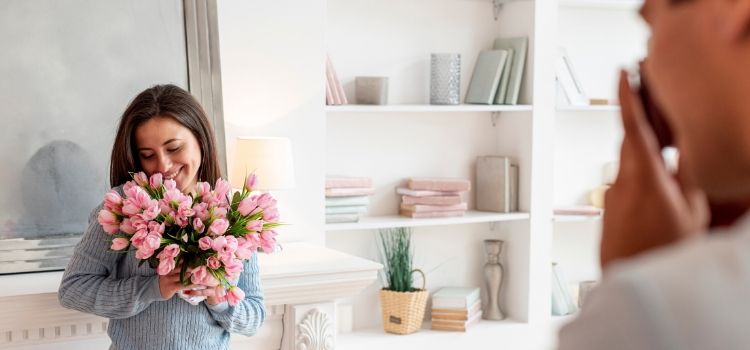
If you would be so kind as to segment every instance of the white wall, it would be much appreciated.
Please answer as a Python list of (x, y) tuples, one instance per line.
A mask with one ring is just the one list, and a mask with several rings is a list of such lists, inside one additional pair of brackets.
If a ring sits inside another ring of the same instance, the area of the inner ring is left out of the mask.
[(281, 242), (300, 241), (323, 244), (325, 139), (324, 90), (324, 57), (325, 0), (292, 1), (288, 0), (262, 1), (218, 0), (220, 48), (228, 160), (230, 167), (234, 151), (234, 140), (239, 136), (278, 136), (291, 138), (292, 143), (296, 183), (296, 189), (273, 192), (278, 198), (283, 222), (291, 224), (280, 229)]

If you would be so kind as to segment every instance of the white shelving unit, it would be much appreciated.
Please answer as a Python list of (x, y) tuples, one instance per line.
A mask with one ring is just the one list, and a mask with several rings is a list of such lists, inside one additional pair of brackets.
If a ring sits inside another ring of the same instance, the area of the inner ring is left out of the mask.
[(410, 105), (406, 104), (400, 105), (357, 105), (352, 104), (348, 105), (326, 106), (326, 113), (339, 113), (343, 112), (354, 113), (377, 113), (400, 112), (430, 113), (437, 112), (529, 112), (533, 109), (531, 105), (472, 105), (468, 104), (456, 105), (418, 105), (414, 104)]
[(573, 8), (592, 9), (615, 10), (626, 10), (633, 11), (638, 9), (643, 4), (643, 0), (560, 0), (560, 4), (562, 7)]
[(602, 216), (575, 215), (554, 215), (553, 220), (555, 222), (599, 222), (602, 220)]
[(374, 217), (362, 217), (358, 223), (339, 223), (326, 225), (326, 231), (370, 230), (377, 229), (403, 227), (416, 227), (439, 226), (481, 223), (493, 223), (509, 221), (529, 220), (529, 213), (496, 213), (476, 211), (469, 210), (463, 217), (443, 218), (411, 218), (394, 215)]

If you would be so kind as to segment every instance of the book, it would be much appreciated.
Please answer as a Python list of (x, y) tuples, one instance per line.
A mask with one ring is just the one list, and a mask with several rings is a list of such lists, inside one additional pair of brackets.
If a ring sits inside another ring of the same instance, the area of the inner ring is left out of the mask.
[(594, 216), (598, 216), (602, 215), (603, 209), (592, 206), (581, 206), (572, 206), (558, 207), (554, 208), (554, 215), (571, 215)]
[[(552, 288), (553, 294), (552, 298), (553, 306), (553, 314), (558, 315), (566, 315), (577, 311), (577, 307), (570, 293), (565, 275), (561, 267), (558, 263), (552, 263)], [(554, 314), (555, 310), (560, 314)]]
[(517, 37), (513, 38), (499, 38), (495, 40), (493, 47), (495, 49), (501, 49), (505, 50), (510, 49), (514, 49), (513, 56), (512, 68), (510, 73), (507, 91), (504, 101), (504, 104), (513, 105), (517, 104), (524, 73), (528, 40), (526, 37)]
[(421, 190), (413, 190), (408, 188), (400, 187), (395, 189), (397, 194), (406, 195), (414, 197), (420, 197), (441, 196), (457, 196), (467, 191), (443, 191)]
[(572, 62), (565, 49), (559, 46), (558, 51), (558, 55), (556, 59), (556, 78), (565, 95), (568, 104), (574, 106), (584, 106), (589, 105), (589, 100), (584, 91), (581, 83), (573, 68)]
[(451, 205), (434, 205), (412, 204), (407, 204), (403, 203), (400, 205), (400, 209), (417, 213), (426, 212), (454, 211), (465, 210), (467, 209), (467, 204), (464, 202), (459, 204)]
[(344, 206), (326, 207), (325, 210), (326, 215), (333, 214), (365, 214), (367, 211), (367, 206), (362, 206), (357, 205), (353, 206)]
[(501, 212), (505, 213), (518, 211), (517, 187), (518, 171), (518, 167), (513, 163), (509, 157), (493, 156), (483, 156), (477, 158), (476, 165), (476, 209), (482, 211)]
[(370, 195), (374, 194), (374, 188), (333, 188), (329, 189), (326, 189), (325, 192), (326, 197), (336, 197), (357, 196), (363, 196)]
[(369, 197), (365, 196), (351, 196), (349, 197), (327, 197), (325, 201), (326, 207), (349, 206), (365, 206), (369, 204)]
[(515, 50), (511, 49), (505, 49), (508, 53), (503, 70), (501, 75), (500, 82), (498, 87), (498, 91), (495, 96), (494, 104), (504, 104), (504, 100), (507, 93), (509, 83), (510, 79), (510, 75), (512, 68), (513, 58)]
[(481, 310), (481, 300), (477, 300), (470, 308), (466, 309), (440, 309), (432, 308), (431, 311), (432, 319), (441, 319), (464, 320), (468, 320), (471, 316), (475, 314)]
[(436, 205), (451, 205), (460, 204), (462, 200), (461, 196), (457, 195), (441, 196), (429, 196), (419, 197), (413, 196), (405, 195), (401, 197), (401, 202), (404, 204), (413, 204)]
[(420, 177), (418, 178), (409, 178), (407, 182), (407, 188), (414, 190), (448, 191), (470, 191), (471, 186), (471, 182), (465, 179), (447, 178), (425, 178)]
[(331, 176), (327, 176), (326, 179), (326, 183), (325, 188), (368, 188), (373, 186), (372, 178), (362, 177), (351, 177)]
[(331, 60), (329, 56), (327, 56), (326, 61), (326, 72), (329, 83), (330, 84), (334, 102), (334, 104), (340, 105), (344, 104), (348, 104), (348, 102), (342, 86), (339, 80)]
[(409, 210), (399, 209), (399, 215), (412, 218), (434, 218), (455, 217), (459, 217), (464, 216), (466, 210), (448, 211), (443, 211), (421, 212), (414, 212)]
[(465, 321), (441, 320), (433, 320), (431, 325), (431, 329), (436, 330), (454, 331), (458, 331), (465, 332), (469, 326), (477, 322), (481, 319), (482, 313), (481, 311), (474, 315), (469, 319)]
[(487, 50), (479, 53), (467, 91), (465, 99), (465, 103), (470, 104), (493, 104), (499, 85), (501, 76), (508, 54), (508, 50)]
[(473, 306), (476, 301), (480, 299), (480, 288), (472, 287), (468, 288), (464, 287), (443, 287), (432, 295), (432, 305), (433, 309), (468, 309)]
[(326, 215), (326, 224), (341, 223), (353, 223), (358, 222), (360, 218), (358, 214), (333, 214), (329, 215)]

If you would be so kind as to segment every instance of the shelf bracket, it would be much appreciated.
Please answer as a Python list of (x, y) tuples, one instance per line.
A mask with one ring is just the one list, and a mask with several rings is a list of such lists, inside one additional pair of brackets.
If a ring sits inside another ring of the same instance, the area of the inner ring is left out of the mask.
[(491, 117), (491, 122), (493, 127), (496, 127), (498, 121), (500, 117), (500, 112), (491, 112), (490, 119)]
[(493, 13), (495, 21), (497, 21), (499, 17), (499, 15), (503, 5), (510, 2), (519, 1), (524, 1), (522, 0), (492, 0), (493, 8)]

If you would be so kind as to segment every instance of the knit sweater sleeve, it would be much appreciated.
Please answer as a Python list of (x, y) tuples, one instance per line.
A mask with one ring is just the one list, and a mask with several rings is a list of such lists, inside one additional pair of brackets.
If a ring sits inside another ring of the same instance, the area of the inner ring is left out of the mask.
[(236, 305), (223, 309), (216, 309), (208, 308), (214, 319), (227, 331), (250, 336), (254, 335), (262, 325), (266, 316), (266, 311), (260, 281), (257, 257), (257, 252), (250, 260), (244, 262), (244, 269), (241, 274), (237, 285), (245, 292), (245, 298)]
[(122, 253), (110, 251), (111, 238), (97, 221), (97, 215), (104, 205), (100, 205), (90, 213), (88, 227), (81, 240), (76, 247), (72, 257), (64, 273), (58, 293), (59, 302), (64, 307), (113, 319), (127, 318), (136, 315), (145, 309), (154, 301), (162, 300), (159, 285), (158, 276), (134, 276), (118, 279), (113, 276)]

